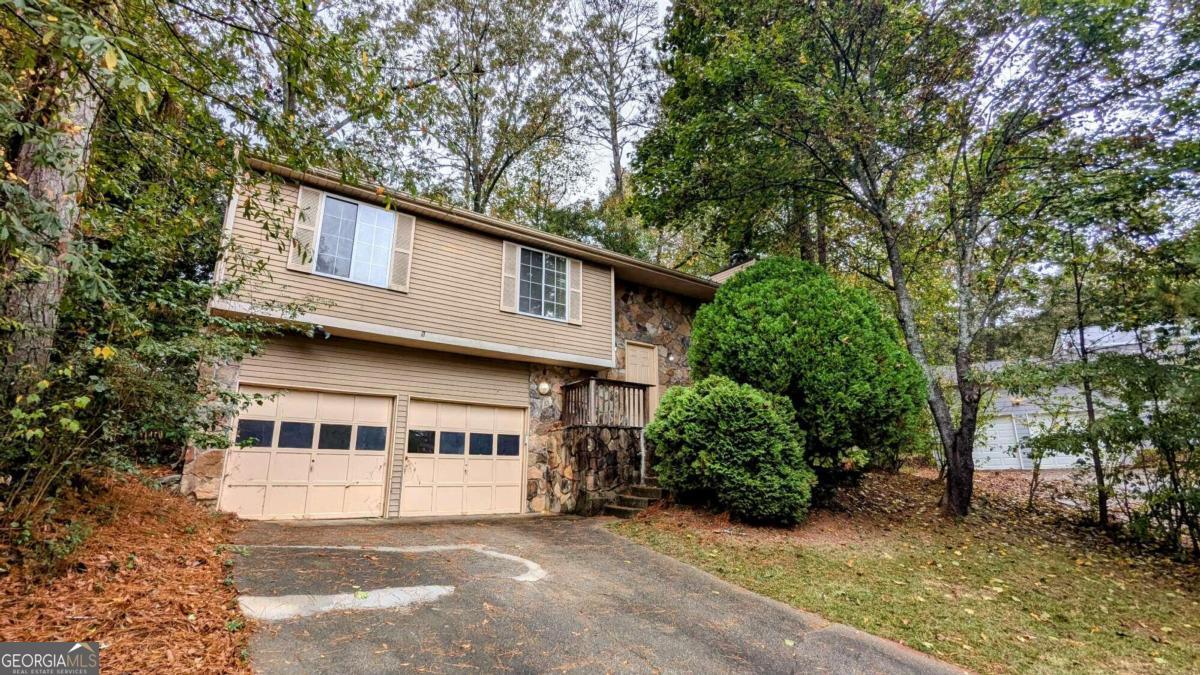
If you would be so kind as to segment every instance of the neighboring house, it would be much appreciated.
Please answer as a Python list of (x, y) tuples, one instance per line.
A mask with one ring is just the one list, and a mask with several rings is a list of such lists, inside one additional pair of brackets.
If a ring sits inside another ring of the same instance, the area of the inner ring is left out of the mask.
[[(991, 392), (988, 396), (988, 404), (981, 412), (982, 422), (977, 430), (974, 453), (975, 468), (983, 470), (1021, 469), (1028, 470), (1034, 468), (1028, 449), (1020, 447), (1023, 441), (1058, 425), (1080, 422), (1086, 415), (1082, 393), (1077, 388), (1061, 387), (1055, 389), (1052, 395), (1035, 399), (1019, 397), (1003, 390)], [(1048, 453), (1041, 458), (1040, 468), (1074, 468), (1081, 458), (1073, 455)], [(986, 366), (1003, 362), (989, 362)], [(1048, 400), (1054, 401), (1052, 405), (1047, 405)]]
[[(976, 468), (986, 470), (1017, 469), (1032, 469), (1032, 461), (1026, 449), (1018, 450), (1022, 441), (1056, 425), (1069, 422), (1079, 423), (1087, 417), (1082, 389), (1075, 387), (1059, 387), (1047, 396), (1021, 398), (1003, 390), (993, 392), (990, 397), (990, 405), (982, 411), (984, 421), (977, 433), (974, 455)], [(1084, 339), (1089, 353), (1097, 355), (1139, 353), (1138, 333), (1088, 325), (1084, 330)], [(1056, 336), (1050, 357), (1053, 362), (1080, 359), (1078, 330), (1063, 330)], [(1041, 468), (1072, 468), (1087, 460), (1077, 456), (1052, 454), (1042, 457)], [(977, 365), (981, 370), (996, 370), (1006, 365), (1001, 360)], [(1156, 327), (1146, 328), (1142, 339), (1150, 339)]]
[[(334, 173), (300, 173), (265, 161), (251, 160), (256, 175), (236, 188), (226, 216), (226, 235), (252, 263), (262, 263), (265, 274), (252, 278), (238, 297), (213, 303), (214, 313), (282, 318), (281, 304), (310, 300), (315, 306), (292, 319), (313, 325), (315, 338), (294, 335), (271, 340), (261, 353), (215, 369), (223, 385), (268, 397), (233, 419), (231, 447), (188, 450), (182, 490), (246, 518), (389, 517), (596, 510), (620, 485), (637, 479), (639, 435), (664, 387), (688, 381), (687, 353), (694, 310), (716, 292), (714, 282), (529, 228), (379, 188), (342, 184)], [(281, 229), (284, 249), (266, 235), (261, 220), (246, 217), (263, 208)], [(269, 187), (268, 175), (284, 180)]]

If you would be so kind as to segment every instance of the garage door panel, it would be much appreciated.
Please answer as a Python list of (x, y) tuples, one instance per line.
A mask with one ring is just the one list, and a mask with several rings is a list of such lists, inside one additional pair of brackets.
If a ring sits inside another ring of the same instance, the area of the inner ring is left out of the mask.
[(492, 485), (484, 486), (468, 486), (466, 489), (466, 511), (469, 513), (490, 513), (494, 511), (493, 500), (493, 493), (494, 489)]
[(387, 399), (363, 397), (357, 397), (355, 401), (354, 421), (359, 424), (369, 424), (386, 425), (390, 422), (391, 402)]
[(458, 459), (452, 459), (440, 458), (436, 460), (436, 467), (433, 482), (440, 485), (445, 484), (461, 484), (463, 481), (464, 470), (463, 465), (464, 460)]
[(308, 489), (308, 485), (271, 485), (267, 487), (265, 506), (263, 515), (269, 517), (300, 517), (304, 515)]
[(266, 492), (266, 486), (251, 486), (241, 485), (239, 486), (228, 486), (224, 488), (221, 497), (224, 510), (234, 512), (244, 517), (262, 517)]
[(494, 479), (496, 483), (516, 483), (520, 481), (521, 475), (521, 462), (518, 460), (496, 460), (494, 465), (495, 475)]
[(439, 486), (435, 487), (434, 502), (434, 508), (436, 514), (445, 515), (461, 514), (463, 509), (463, 486)]
[(401, 491), (401, 512), (410, 515), (426, 515), (432, 513), (433, 496), (434, 488), (430, 485), (413, 485), (406, 482)]
[[(392, 424), (392, 400), (385, 397), (321, 392), (281, 391), (243, 386), (241, 392), (274, 398), (264, 406), (253, 406), (243, 414), (246, 418), (274, 424), (281, 432), (272, 435), (271, 444), (251, 450), (230, 450), (223, 479), (219, 508), (247, 518), (320, 518), (382, 515)], [(355, 445), (354, 438), (364, 441)]]
[(493, 431), (495, 424), (496, 411), (495, 408), (476, 406), (469, 406), (468, 411), (468, 427), (473, 430)]
[(495, 460), (489, 458), (481, 460), (477, 459), (468, 460), (466, 479), (467, 484), (485, 484), (490, 485), (497, 481), (495, 473)]
[(289, 391), (279, 397), (278, 403), (279, 407), (279, 413), (282, 418), (306, 421), (316, 420), (317, 416), (319, 394), (314, 392), (296, 391)]
[(272, 418), (277, 416), (278, 404), (278, 397), (274, 396), (277, 392), (274, 390), (251, 387), (241, 387), (240, 392), (252, 396), (257, 395), (262, 397), (261, 401), (252, 403), (241, 413), (245, 416), (250, 417)]
[(496, 411), (496, 431), (502, 433), (511, 433), (522, 434), (524, 430), (524, 411), (520, 409), (497, 408)]
[(317, 412), (318, 417), (323, 420), (349, 422), (354, 420), (355, 396), (346, 394), (320, 393)]
[(305, 512), (313, 516), (325, 516), (339, 514), (347, 510), (344, 506), (344, 498), (347, 489), (345, 485), (310, 485), (308, 492), (308, 499)]
[(277, 452), (271, 457), (270, 470), (266, 479), (271, 482), (296, 482), (305, 483), (309, 480), (311, 459), (311, 454), (307, 452), (302, 453), (290, 452)]
[(265, 452), (247, 451), (234, 451), (229, 452), (226, 459), (226, 471), (231, 482), (244, 482), (256, 479), (267, 473), (271, 459), (271, 455)]
[(362, 482), (378, 482), (384, 480), (386, 473), (386, 458), (382, 453), (375, 457), (358, 455), (350, 456), (347, 474), (347, 482), (351, 483)]
[(348, 480), (349, 455), (345, 453), (317, 453), (314, 460), (311, 480), (314, 484), (325, 483), (338, 483), (345, 484)]
[(520, 505), (521, 495), (521, 489), (520, 485), (496, 485), (494, 495), (495, 502), (498, 506), (497, 511), (504, 513), (513, 512), (509, 505), (516, 504)]
[(433, 429), (437, 427), (437, 404), (425, 401), (412, 401), (409, 406), (408, 419), (409, 428)]
[(467, 424), (467, 412), (468, 406), (455, 404), (439, 404), (437, 414), (437, 423), (440, 428), (445, 429), (454, 429), (461, 430), (466, 428)]
[(405, 461), (404, 486), (413, 485), (424, 485), (428, 486), (433, 484), (435, 459), (431, 456), (420, 456), (408, 455)]
[(374, 515), (380, 513), (382, 506), (382, 493), (372, 486), (349, 485), (345, 490), (343, 508), (347, 513), (366, 514)]

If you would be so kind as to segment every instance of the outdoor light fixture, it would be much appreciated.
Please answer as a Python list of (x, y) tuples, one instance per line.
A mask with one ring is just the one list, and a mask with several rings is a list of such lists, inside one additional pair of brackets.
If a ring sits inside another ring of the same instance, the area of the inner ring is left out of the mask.
[(551, 391), (551, 386), (549, 382), (545, 381), (540, 381), (537, 386), (537, 392), (543, 396), (548, 395)]

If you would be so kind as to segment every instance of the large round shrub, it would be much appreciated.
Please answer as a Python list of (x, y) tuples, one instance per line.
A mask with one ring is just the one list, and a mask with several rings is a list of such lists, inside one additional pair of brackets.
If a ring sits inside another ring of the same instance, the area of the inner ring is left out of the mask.
[(911, 437), (919, 422), (919, 412), (924, 396), (924, 380), (919, 368), (900, 341), (897, 326), (865, 291), (842, 284), (819, 268), (796, 259), (779, 257), (763, 260), (735, 275), (719, 289), (713, 301), (700, 309), (695, 320), (689, 357), (695, 377), (718, 374), (791, 399), (806, 440), (808, 461), (826, 478), (833, 478), (849, 470), (862, 469), (871, 460), (883, 460)]
[(794, 413), (788, 400), (721, 377), (710, 377), (690, 387), (674, 387), (664, 395), (654, 419), (645, 432), (654, 450), (655, 468), (661, 485), (674, 490), (682, 500), (709, 504), (729, 511), (733, 516), (747, 521), (791, 524), (805, 516), (815, 476), (804, 461), (802, 435), (794, 421)]

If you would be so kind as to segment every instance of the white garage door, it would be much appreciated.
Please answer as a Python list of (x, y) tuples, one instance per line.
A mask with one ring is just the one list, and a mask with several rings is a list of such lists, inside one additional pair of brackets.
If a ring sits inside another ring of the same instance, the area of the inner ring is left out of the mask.
[(486, 514), (523, 512), (522, 493), (524, 414), (522, 409), (413, 400), (409, 405), (407, 438), (400, 511), (401, 516)]
[[(974, 458), (977, 469), (988, 470), (1013, 469), (1031, 470), (1034, 465), (1027, 448), (1018, 449), (1019, 443), (1051, 426), (1052, 419), (1044, 415), (1001, 415), (996, 417), (986, 426), (980, 428), (977, 434)], [(1042, 457), (1040, 469), (1071, 468), (1077, 465), (1079, 458), (1071, 455), (1048, 453)]]
[(372, 517), (382, 516), (392, 412), (392, 398), (302, 391), (287, 391), (242, 387), (243, 394), (261, 394), (266, 400), (243, 411), (236, 423), (236, 446), (227, 453), (219, 508), (245, 518), (262, 519)]

